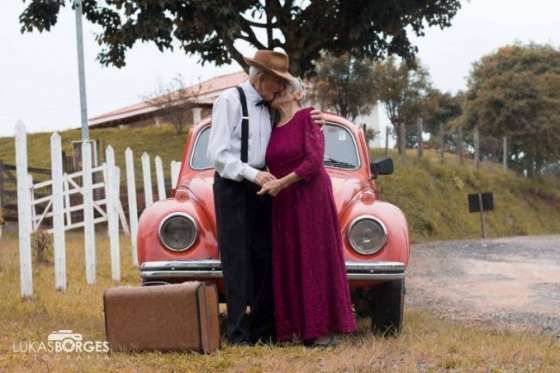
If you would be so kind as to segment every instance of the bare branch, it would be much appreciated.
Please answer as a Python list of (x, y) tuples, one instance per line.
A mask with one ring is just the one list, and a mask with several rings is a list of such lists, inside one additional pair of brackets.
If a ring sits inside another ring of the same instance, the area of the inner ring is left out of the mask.
[(242, 54), (235, 48), (233, 40), (227, 37), (223, 37), (222, 39), (224, 44), (227, 48), (230, 53), (232, 58), (247, 72), (248, 72), (248, 66), (244, 59)]
[[(267, 49), (258, 39), (256, 35), (250, 25), (246, 22), (240, 22), (241, 30), (247, 34), (247, 36), (244, 36), (238, 33), (238, 37), (239, 37), (254, 45), (258, 49)], [(243, 17), (240, 18), (244, 19)]]
[(173, 126), (177, 134), (182, 133), (189, 120), (193, 108), (198, 106), (197, 100), (200, 95), (201, 88), (200, 84), (186, 88), (182, 78), (179, 74), (169, 84), (161, 85), (158, 90), (151, 94), (143, 97), (144, 101), (157, 109), (157, 115)]

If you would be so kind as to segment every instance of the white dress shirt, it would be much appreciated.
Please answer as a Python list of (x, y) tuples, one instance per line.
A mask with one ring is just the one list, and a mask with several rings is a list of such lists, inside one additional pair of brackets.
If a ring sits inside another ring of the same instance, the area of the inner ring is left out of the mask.
[(245, 179), (255, 182), (257, 174), (265, 165), (265, 156), (271, 133), (271, 120), (268, 108), (264, 105), (258, 106), (255, 105), (263, 99), (248, 80), (240, 85), (246, 95), (249, 120), (248, 157), (248, 163), (241, 162), (241, 132), (242, 110), (239, 94), (236, 88), (231, 88), (221, 93), (214, 103), (212, 113), (212, 125), (210, 131), (207, 154), (220, 176), (237, 181)]

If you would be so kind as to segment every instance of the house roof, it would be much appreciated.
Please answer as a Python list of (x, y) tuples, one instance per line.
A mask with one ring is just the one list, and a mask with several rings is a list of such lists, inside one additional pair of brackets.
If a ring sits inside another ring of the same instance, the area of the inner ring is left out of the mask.
[[(247, 75), (243, 70), (238, 72), (218, 76), (189, 87), (185, 88), (185, 91), (193, 90), (197, 90), (197, 97), (195, 102), (201, 105), (211, 105), (222, 91), (240, 84), (247, 79)], [(106, 126), (113, 122), (121, 121), (152, 113), (161, 109), (147, 101), (143, 101), (138, 103), (120, 108), (97, 116), (89, 119), (89, 127)]]

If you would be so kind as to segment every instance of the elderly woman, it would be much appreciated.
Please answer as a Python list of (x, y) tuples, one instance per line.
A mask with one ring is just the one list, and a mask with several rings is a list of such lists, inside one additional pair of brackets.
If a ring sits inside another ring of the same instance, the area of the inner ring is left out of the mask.
[(303, 83), (295, 78), (283, 92), (273, 100), (272, 105), (280, 114), (280, 120), (272, 131), (266, 155), (266, 163), (276, 179), (266, 183), (258, 193), (274, 195), (272, 219), (273, 229), (273, 278), (277, 340), (281, 342), (299, 338), (307, 345), (326, 346), (336, 344), (334, 333), (348, 333), (356, 330), (356, 323), (352, 309), (342, 249), (342, 240), (333, 195), (331, 181), (323, 165), (324, 149), (324, 138), (320, 126), (313, 123), (310, 114), (312, 108), (302, 108), (300, 103), (305, 94)]

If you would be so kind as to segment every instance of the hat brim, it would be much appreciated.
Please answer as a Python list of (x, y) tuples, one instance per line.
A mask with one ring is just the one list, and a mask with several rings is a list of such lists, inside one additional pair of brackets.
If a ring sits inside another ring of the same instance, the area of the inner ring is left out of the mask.
[(286, 81), (289, 82), (295, 80), (295, 77), (288, 72), (282, 72), (272, 69), (271, 69), (255, 60), (248, 57), (243, 57), (245, 61), (248, 65), (254, 66), (258, 68), (264, 72), (269, 74)]

